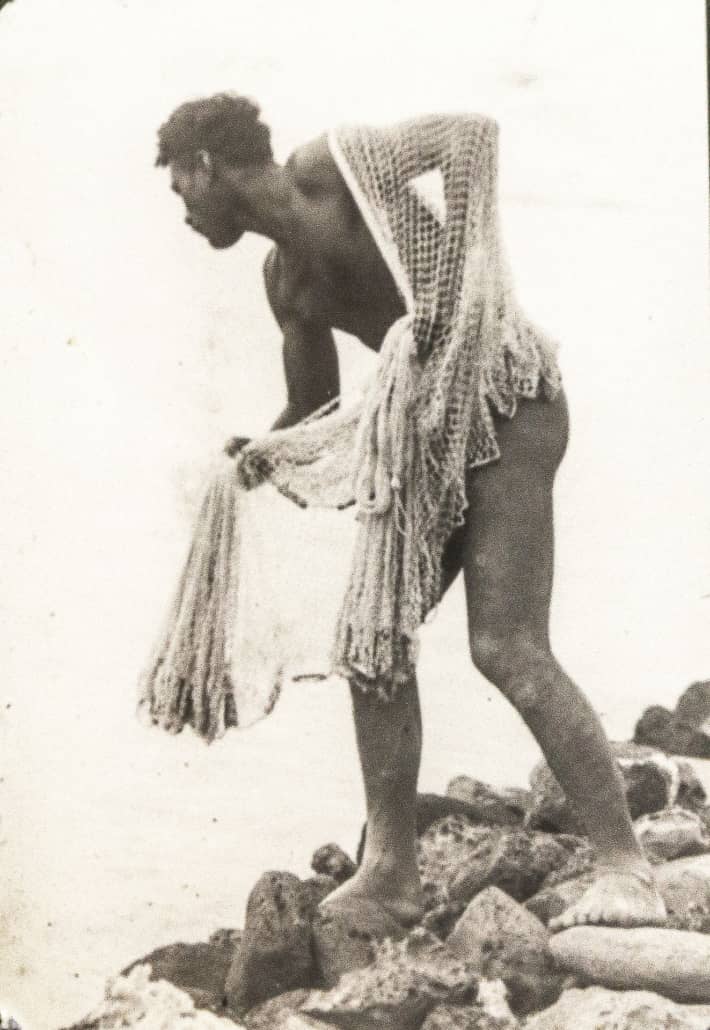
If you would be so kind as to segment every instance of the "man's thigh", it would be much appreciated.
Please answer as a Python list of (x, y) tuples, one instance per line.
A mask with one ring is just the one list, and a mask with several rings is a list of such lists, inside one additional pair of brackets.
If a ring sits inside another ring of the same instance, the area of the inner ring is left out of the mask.
[(465, 524), (454, 533), (444, 557), (444, 591), (460, 571), (464, 570), (470, 626), (472, 631), (503, 633), (526, 627), (531, 633), (546, 635), (553, 566), (553, 528), (552, 491), (555, 474), (565, 450), (568, 433), (567, 409), (564, 396), (560, 395), (554, 400), (521, 401), (514, 419), (496, 418), (496, 429), (501, 455), (499, 461), (469, 472), (467, 479), (468, 506)]

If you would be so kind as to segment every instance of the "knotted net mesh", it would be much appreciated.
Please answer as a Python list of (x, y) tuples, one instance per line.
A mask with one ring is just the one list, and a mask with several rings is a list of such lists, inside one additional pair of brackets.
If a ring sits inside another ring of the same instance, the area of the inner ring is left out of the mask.
[[(387, 699), (414, 673), (419, 627), (440, 599), (443, 551), (466, 509), (466, 471), (499, 458), (492, 411), (512, 418), (519, 397), (554, 397), (560, 386), (554, 345), (524, 316), (515, 299), (502, 248), (498, 212), (498, 126), (484, 116), (435, 116), (404, 122), (389, 128), (343, 127), (329, 134), (330, 151), (405, 301), (406, 314), (392, 326), (382, 344), (378, 372), (357, 404), (318, 412), (303, 423), (250, 443), (241, 454), (234, 476), (225, 478), (230, 490), (251, 489), (267, 481), (298, 505), (340, 508), (356, 503), (359, 521), (348, 584), (337, 621), (330, 668)], [(203, 711), (220, 710), (219, 727), (239, 723), (236, 672), (240, 659), (228, 639), (234, 616), (226, 600), (235, 590), (218, 589), (226, 630), (210, 630), (210, 640), (219, 638), (219, 672), (191, 674), (189, 632), (183, 641), (182, 698), (199, 694)], [(191, 702), (175, 717), (175, 676), (163, 647), (143, 694), (155, 715), (170, 709), (177, 722), (188, 720)], [(232, 578), (238, 577), (239, 556), (229, 554), (223, 563)], [(192, 624), (186, 614), (177, 623)]]

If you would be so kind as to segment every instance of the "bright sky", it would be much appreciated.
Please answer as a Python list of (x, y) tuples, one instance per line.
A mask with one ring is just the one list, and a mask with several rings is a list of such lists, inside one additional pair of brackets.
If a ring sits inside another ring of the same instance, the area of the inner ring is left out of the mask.
[[(708, 283), (704, 4), (695, 0), (361, 0), (348, 6), (328, 0), (202, 0), (15, 0), (0, 11), (0, 325), (3, 341), (0, 459), (4, 483), (0, 567), (4, 587), (2, 692), (11, 704), (0, 754), (10, 757), (0, 800), (14, 879), (18, 940), (29, 940), (47, 913), (31, 892), (56, 903), (69, 872), (60, 865), (65, 798), (91, 809), (102, 777), (117, 796), (126, 775), (138, 793), (150, 738), (131, 736), (133, 686), (183, 555), (209, 456), (231, 434), (264, 430), (283, 403), (280, 340), (263, 298), (259, 270), (266, 242), (255, 238), (217, 254), (186, 229), (165, 173), (152, 167), (156, 127), (182, 100), (228, 88), (257, 98), (272, 129), (277, 157), (335, 122), (390, 119), (432, 110), (482, 110), (501, 123), (501, 208), (514, 277), (527, 312), (559, 339), (574, 431), (557, 492), (558, 567), (552, 630), (560, 655), (602, 712), (612, 735), (627, 734), (646, 703), (673, 703), (690, 679), (710, 676), (710, 579)], [(481, 694), (453, 686), (455, 710), (432, 688), (444, 669), (453, 684), (470, 680), (458, 594), (426, 633), (422, 679), (430, 738), (421, 779), (430, 787), (461, 771), (477, 724), (481, 778), (509, 780), (524, 737), (497, 699), (479, 720)], [(41, 934), (34, 952), (16, 960), (53, 989), (53, 1011), (77, 1018), (86, 999)], [(98, 914), (111, 863), (84, 867), (77, 849), (75, 882), (87, 881), (87, 910)], [(352, 340), (339, 341), (346, 380), (362, 376), (368, 362)], [(254, 800), (254, 820), (265, 803), (298, 806), (284, 777)], [(483, 725), (511, 744), (505, 760), (482, 746)], [(29, 867), (21, 849), (21, 829), (36, 834), (40, 858)], [(40, 1004), (18, 972), (13, 989), (26, 1007)], [(78, 923), (69, 947), (80, 963), (86, 936)], [(340, 741), (350, 731), (335, 716), (326, 730)], [(241, 760), (232, 743), (209, 762)], [(96, 952), (118, 967), (106, 934)], [(171, 803), (167, 792), (156, 815), (159, 825)], [(164, 763), (176, 752), (154, 743)]]

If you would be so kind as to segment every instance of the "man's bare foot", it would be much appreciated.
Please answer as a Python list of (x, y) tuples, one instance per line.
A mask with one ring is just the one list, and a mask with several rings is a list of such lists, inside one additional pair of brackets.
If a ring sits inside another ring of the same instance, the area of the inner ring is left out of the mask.
[(549, 928), (556, 931), (578, 925), (603, 925), (620, 927), (659, 926), (666, 922), (667, 914), (664, 902), (657, 889), (650, 869), (611, 869), (607, 867), (576, 903), (572, 905), (558, 917), (550, 921)]
[(412, 926), (421, 920), (425, 912), (423, 894), (418, 880), (409, 882), (394, 876), (387, 877), (377, 874), (370, 874), (362, 866), (352, 877), (325, 898), (319, 907), (323, 909), (349, 908), (353, 902), (369, 902), (377, 906), (404, 927)]

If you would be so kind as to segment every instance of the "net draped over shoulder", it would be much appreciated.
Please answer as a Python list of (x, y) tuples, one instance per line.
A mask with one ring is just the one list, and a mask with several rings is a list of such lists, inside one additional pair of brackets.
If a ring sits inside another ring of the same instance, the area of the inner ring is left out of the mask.
[[(498, 213), (498, 125), (480, 114), (418, 118), (386, 128), (346, 126), (329, 133), (330, 152), (396, 282), (407, 312), (389, 330), (383, 342), (377, 372), (358, 402), (319, 412), (304, 422), (250, 443), (220, 479), (225, 496), (268, 483), (301, 506), (340, 509), (356, 504), (358, 524), (347, 583), (335, 626), (329, 669), (388, 700), (414, 672), (419, 628), (440, 598), (443, 551), (466, 509), (465, 472), (499, 458), (492, 412), (513, 418), (519, 398), (555, 397), (561, 385), (554, 344), (523, 315), (515, 299), (501, 243)], [(233, 522), (238, 503), (222, 501), (222, 532), (201, 519), (195, 538), (221, 539), (222, 585), (213, 576), (200, 612), (179, 602), (186, 594), (184, 577), (167, 631), (142, 686), (142, 700), (154, 721), (178, 730), (187, 721), (208, 739), (239, 723), (240, 690), (254, 701), (253, 678), (230, 641), (240, 563)], [(274, 705), (274, 684), (256, 691), (262, 715)]]

